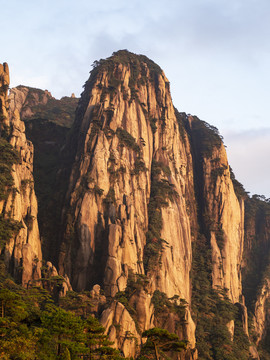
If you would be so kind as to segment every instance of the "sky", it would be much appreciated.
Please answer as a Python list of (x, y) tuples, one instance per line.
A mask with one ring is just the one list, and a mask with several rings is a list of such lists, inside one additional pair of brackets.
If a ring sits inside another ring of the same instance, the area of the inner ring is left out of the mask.
[(37, 0), (0, 0), (1, 10), (1, 44), (0, 63), (8, 62), (11, 76), (11, 88), (20, 84), (49, 90), (54, 97), (70, 96), (73, 92), (77, 97), (81, 95), (83, 85), (88, 78), (92, 63), (96, 60), (108, 57), (115, 51), (122, 49), (145, 55), (161, 66), (170, 82), (173, 101), (178, 110), (195, 115), (218, 128), (224, 139), (230, 164), (237, 178), (251, 194), (262, 194), (270, 198), (270, 169), (269, 165), (270, 151), (270, 100), (270, 0), (264, 0), (113, 0)]

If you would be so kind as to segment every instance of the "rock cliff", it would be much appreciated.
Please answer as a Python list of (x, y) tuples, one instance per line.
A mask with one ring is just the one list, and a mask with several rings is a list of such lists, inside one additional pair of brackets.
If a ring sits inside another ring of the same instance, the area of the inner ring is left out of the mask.
[(256, 345), (260, 344), (265, 345), (269, 336), (269, 321), (268, 306), (270, 298), (269, 284), (270, 278), (269, 260), (270, 258), (270, 245), (269, 241), (270, 227), (270, 201), (263, 196), (255, 195), (246, 199), (245, 224), (245, 237), (243, 263), (242, 267), (243, 279), (243, 293), (245, 296), (247, 305), (252, 313), (252, 320), (254, 328), (252, 335), (253, 340)]
[(67, 177), (64, 173), (64, 165), (69, 162), (63, 150), (69, 130), (74, 120), (75, 112), (78, 101), (76, 97), (64, 97), (59, 100), (54, 98), (48, 91), (24, 86), (19, 86), (11, 89), (9, 97), (11, 111), (16, 107), (20, 114), (21, 119), (24, 120), (26, 136), (34, 144), (34, 164), (33, 173), (35, 180), (35, 191), (38, 201), (38, 218), (40, 233), (42, 240), (42, 251), (45, 259), (57, 265), (59, 234), (59, 224), (61, 221), (62, 201), (65, 196)]
[[(8, 135), (8, 141), (19, 154), (20, 163), (14, 154), (12, 180), (17, 191), (10, 192), (0, 203), (2, 214), (17, 221), (17, 233), (5, 246), (5, 256), (14, 273), (19, 275), (19, 262), (22, 266), (22, 280), (24, 284), (39, 276), (40, 244), (38, 235), (36, 198), (33, 189), (32, 165), (33, 147), (25, 138), (24, 126), (19, 117), (24, 120), (27, 134), (35, 145), (34, 173), (39, 204), (39, 220), (43, 243), (44, 258), (48, 261), (47, 276), (63, 276), (66, 285), (63, 294), (72, 287), (79, 292), (88, 291), (93, 302), (93, 314), (99, 318), (110, 338), (126, 357), (137, 357), (144, 342), (142, 333), (152, 327), (165, 328), (187, 342), (187, 349), (181, 353), (180, 359), (239, 359), (260, 358), (257, 349), (262, 353), (267, 350), (269, 319), (268, 309), (270, 272), (269, 267), (270, 221), (269, 200), (258, 196), (249, 198), (229, 167), (225, 147), (217, 129), (196, 117), (179, 112), (174, 108), (170, 93), (170, 84), (160, 67), (144, 56), (136, 55), (124, 50), (113, 54), (110, 58), (95, 62), (79, 102), (74, 97), (55, 100), (49, 92), (20, 86), (11, 91), (9, 106), (7, 102), (8, 68), (6, 64), (0, 68), (0, 79), (5, 89), (1, 92), (1, 135)], [(80, 295), (82, 299), (87, 297), (87, 292)]]
[[(193, 194), (193, 185), (192, 162), (187, 136), (184, 127), (180, 129), (170, 95), (169, 83), (161, 69), (147, 58), (128, 55), (130, 61), (121, 61), (121, 56), (126, 54), (118, 53), (119, 63), (114, 59), (98, 65), (93, 71), (78, 106), (74, 127), (79, 135), (71, 147), (76, 147), (75, 160), (70, 177), (69, 198), (65, 211), (66, 215), (66, 228), (59, 259), (60, 274), (67, 273), (74, 288), (82, 291), (98, 283), (104, 286), (105, 294), (112, 297), (126, 289), (128, 279), (131, 274), (146, 275), (149, 280), (148, 289), (150, 296), (157, 290), (164, 292), (169, 297), (176, 295), (190, 303), (191, 295), (190, 273), (192, 260), (190, 220), (187, 211), (187, 202)], [(187, 323), (191, 347), (195, 345), (194, 324), (189, 314)], [(147, 326), (151, 323), (142, 318), (138, 322)], [(151, 318), (151, 306), (143, 316)]]
[(239, 298), (242, 293), (241, 272), (241, 268), (244, 240), (244, 201), (242, 198), (238, 199), (235, 193), (225, 149), (217, 130), (213, 127), (206, 125), (206, 129), (203, 129), (201, 121), (189, 115), (188, 119), (192, 141), (194, 148), (198, 175), (200, 176), (199, 187), (199, 200), (201, 207), (204, 229), (210, 240), (212, 251), (212, 279), (213, 287), (228, 289), (228, 295), (233, 303), (239, 302)]
[[(11, 232), (4, 236), (5, 245), (3, 249), (6, 264), (12, 274), (22, 282), (23, 286), (27, 286), (35, 280), (40, 279), (41, 275), (40, 271), (42, 258), (41, 248), (37, 218), (37, 202), (34, 190), (33, 169), (33, 145), (26, 139), (24, 123), (20, 120), (19, 111), (13, 101), (7, 98), (7, 94), (9, 83), (9, 75), (8, 66), (5, 62), (0, 68), (0, 82), (1, 94), (0, 98), (1, 106), (1, 143), (2, 147), (1, 151), (2, 161), (7, 160), (6, 164), (10, 171), (9, 175), (6, 170), (2, 172), (3, 176), (5, 180), (9, 179), (8, 186), (4, 186), (0, 202), (1, 216), (1, 221), (9, 222)], [(5, 157), (9, 150), (9, 156), (13, 155), (13, 159)]]
[[(225, 150), (219, 135), (200, 120), (178, 113), (173, 106), (170, 94), (169, 82), (160, 68), (146, 57), (120, 51), (110, 58), (96, 63), (80, 100), (74, 125), (72, 138), (69, 148), (75, 149), (66, 204), (64, 212), (64, 234), (59, 257), (59, 267), (61, 275), (67, 273), (75, 290), (85, 290), (98, 283), (104, 287), (106, 296), (114, 297), (120, 292), (124, 292), (131, 275), (146, 276), (148, 282), (145, 289), (151, 298), (156, 291), (166, 294), (169, 299), (177, 296), (186, 301), (186, 327), (184, 331), (191, 348), (195, 348), (195, 325), (191, 315), (191, 291), (192, 245), (198, 234), (197, 224), (199, 218), (211, 249), (212, 257), (212, 287), (219, 289), (226, 289), (228, 297), (234, 304), (242, 301), (241, 269), (244, 235), (244, 203), (235, 194)], [(143, 330), (152, 324), (146, 318), (156, 317), (150, 307), (138, 320)]]

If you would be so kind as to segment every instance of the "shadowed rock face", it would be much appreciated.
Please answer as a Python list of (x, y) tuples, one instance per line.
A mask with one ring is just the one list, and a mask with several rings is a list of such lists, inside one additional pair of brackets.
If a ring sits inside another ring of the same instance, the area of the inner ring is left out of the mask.
[[(209, 139), (209, 130), (207, 136), (204, 132), (198, 131), (201, 125), (196, 117), (189, 116), (189, 131), (195, 156), (194, 160), (197, 168), (198, 197), (198, 202), (200, 207), (204, 231), (210, 240), (212, 251), (212, 282), (214, 288), (224, 288), (228, 289), (228, 295), (233, 303), (240, 302), (239, 298), (242, 293), (241, 272), (241, 267), (244, 243), (244, 200), (237, 198), (231, 178), (230, 170), (225, 149), (217, 133), (212, 133)], [(214, 132), (217, 130), (212, 127)]]
[(33, 173), (35, 180), (35, 191), (38, 201), (38, 218), (40, 234), (42, 240), (42, 246), (43, 258), (57, 265), (59, 242), (59, 235), (63, 197), (65, 197), (66, 185), (68, 177), (64, 173), (65, 164), (70, 162), (65, 158), (65, 152), (63, 150), (69, 130), (74, 120), (76, 107), (79, 100), (74, 97), (64, 97), (59, 100), (54, 98), (48, 91), (19, 85), (18, 87), (11, 89), (9, 97), (10, 101), (10, 110), (13, 112), (15, 107), (19, 111), (21, 119), (24, 120), (26, 136), (34, 144), (34, 164)]
[(0, 82), (1, 94), (0, 98), (1, 104), (1, 134), (7, 143), (9, 143), (16, 152), (19, 160), (13, 164), (11, 173), (13, 180), (13, 184), (12, 189), (7, 190), (7, 195), (5, 199), (0, 202), (1, 215), (16, 222), (20, 227), (6, 244), (4, 252), (5, 256), (5, 261), (10, 271), (16, 278), (21, 280), (23, 286), (26, 286), (34, 280), (38, 280), (41, 275), (40, 271), (42, 258), (41, 248), (37, 218), (37, 202), (34, 190), (33, 167), (33, 144), (26, 139), (24, 123), (20, 119), (19, 113), (20, 109), (11, 101), (7, 101), (7, 92), (9, 84), (9, 75), (7, 63), (0, 67)]

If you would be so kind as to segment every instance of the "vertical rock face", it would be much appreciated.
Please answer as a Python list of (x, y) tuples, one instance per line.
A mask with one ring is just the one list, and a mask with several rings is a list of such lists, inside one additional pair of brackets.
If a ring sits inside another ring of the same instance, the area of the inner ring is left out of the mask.
[(121, 349), (125, 357), (134, 357), (138, 354), (141, 341), (139, 333), (138, 333), (134, 322), (130, 314), (126, 309), (121, 303), (117, 302), (118, 303), (113, 303), (111, 307), (105, 310), (102, 314), (101, 320), (101, 324), (104, 326), (105, 330), (109, 337), (109, 340), (114, 342), (116, 347)]
[(4, 251), (6, 263), (11, 272), (16, 278), (20, 279), (23, 285), (26, 286), (31, 282), (40, 278), (40, 271), (42, 258), (41, 249), (37, 219), (37, 200), (34, 192), (33, 177), (33, 145), (26, 139), (24, 123), (20, 119), (19, 112), (15, 103), (7, 101), (7, 91), (9, 83), (8, 68), (7, 63), (0, 67), (1, 107), (2, 118), (1, 119), (1, 136), (6, 145), (8, 142), (17, 153), (18, 161), (13, 164), (11, 173), (13, 185), (9, 190), (7, 188), (7, 194), (4, 199), (0, 201), (0, 207), (2, 216), (16, 222), (18, 230), (6, 243)]
[(0, 109), (2, 117), (1, 121), (2, 123), (6, 123), (8, 121), (4, 118), (7, 118), (7, 102), (8, 94), (9, 80), (10, 82), (9, 75), (9, 71), (8, 64), (6, 63), (2, 64), (4, 65), (0, 64), (0, 84), (1, 88), (0, 99)]
[[(38, 216), (40, 235), (43, 240), (43, 257), (54, 264), (57, 264), (59, 242), (58, 237), (62, 206), (62, 200), (65, 196), (67, 176), (60, 176), (63, 172), (62, 168), (67, 161), (64, 152), (62, 152), (70, 126), (74, 122), (75, 112), (78, 100), (74, 97), (64, 97), (60, 99), (56, 99), (46, 90), (21, 86), (11, 89), (9, 97), (10, 101), (10, 111), (14, 113), (15, 107), (19, 112), (21, 118), (25, 125), (26, 138), (31, 141), (34, 147), (34, 164), (35, 192), (38, 200), (39, 208)], [(62, 172), (60, 175), (60, 168)]]
[(253, 322), (255, 332), (254, 341), (257, 345), (262, 341), (269, 336), (269, 319), (268, 310), (270, 295), (270, 273), (269, 269), (270, 241), (270, 201), (263, 196), (254, 195), (246, 200), (245, 213), (245, 242), (243, 268), (243, 291), (248, 306), (254, 315)]
[(242, 293), (241, 272), (244, 238), (244, 201), (237, 198), (231, 178), (226, 152), (224, 147), (220, 139), (216, 129), (208, 125), (209, 129), (204, 129), (204, 132), (200, 131), (201, 121), (198, 124), (198, 119), (189, 116), (189, 122), (192, 139), (196, 154), (196, 160), (199, 164), (197, 170), (198, 174), (201, 178), (199, 189), (200, 199), (202, 211), (202, 218), (204, 229), (210, 240), (212, 251), (212, 283), (214, 288), (228, 289), (228, 296), (233, 303), (239, 302), (239, 298)]
[[(132, 87), (130, 83), (135, 82), (131, 64), (113, 64), (111, 68), (100, 68), (94, 80), (92, 76), (86, 86), (79, 109), (84, 101), (89, 101), (80, 121), (80, 136), (75, 165), (72, 171), (70, 189), (70, 203), (76, 222), (72, 224), (77, 244), (75, 259), (72, 265), (68, 241), (63, 244), (65, 248), (59, 265), (71, 276), (74, 286), (78, 289), (88, 288), (91, 283), (92, 271), (97, 251), (102, 247), (104, 262), (100, 264), (100, 278), (104, 283), (107, 293), (112, 295), (125, 288), (129, 270), (141, 274), (145, 273), (143, 262), (143, 252), (146, 242), (145, 235), (148, 229), (148, 206), (151, 190), (151, 173), (154, 162), (159, 164), (160, 168), (156, 169), (162, 181), (175, 190), (176, 197), (168, 200), (168, 207), (160, 209), (164, 224), (161, 235), (168, 243), (163, 256), (167, 263), (162, 263), (163, 269), (153, 276), (153, 288), (158, 287), (170, 294), (181, 293), (185, 298), (190, 299), (189, 284), (184, 281), (188, 278), (191, 261), (191, 243), (190, 228), (184, 199), (185, 187), (192, 183), (192, 174), (186, 174), (187, 158), (187, 150), (184, 143), (181, 139), (169, 91), (169, 82), (160, 70), (154, 82), (149, 81), (151, 69), (143, 62), (136, 64), (138, 73), (137, 84)], [(177, 276), (168, 269), (173, 262), (180, 268)], [(166, 226), (169, 220), (176, 227)], [(155, 132), (151, 127), (151, 120), (155, 127)], [(71, 234), (67, 228), (66, 238)], [(101, 233), (103, 242), (99, 243)]]
[(266, 327), (267, 325), (267, 320), (269, 321), (268, 316), (268, 309), (267, 309), (270, 296), (270, 280), (266, 278), (259, 294), (258, 295), (257, 300), (255, 304), (254, 318), (253, 319), (254, 329), (257, 336), (256, 341), (256, 345), (258, 345), (266, 333), (267, 331)]
[[(242, 293), (241, 274), (241, 266), (243, 249), (244, 233), (244, 204), (243, 200), (238, 200), (235, 194), (232, 182), (230, 178), (230, 172), (224, 147), (222, 144), (219, 151), (214, 152), (211, 158), (205, 160), (204, 166), (205, 174), (205, 196), (208, 213), (213, 222), (209, 227), (211, 239), (213, 271), (212, 275), (214, 287), (227, 288), (229, 297), (233, 303), (238, 302), (239, 298)], [(224, 173), (214, 176), (213, 182), (213, 173), (220, 171)]]
[[(71, 171), (68, 203), (65, 210), (67, 220), (65, 234), (60, 253), (59, 268), (62, 274), (67, 273), (75, 290), (85, 290), (97, 282), (103, 285), (107, 296), (113, 296), (120, 291), (124, 291), (130, 274), (147, 275), (150, 282), (148, 286), (151, 295), (156, 290), (164, 292), (170, 297), (177, 295), (185, 299), (190, 303), (191, 295), (190, 274), (192, 258), (190, 220), (187, 211), (188, 194), (193, 194), (193, 173), (187, 170), (193, 167), (186, 131), (178, 123), (170, 94), (169, 83), (161, 69), (147, 58), (119, 52), (112, 60), (108, 60), (96, 67), (87, 83), (78, 107), (74, 128), (78, 135), (71, 147), (77, 147), (74, 166)], [(194, 326), (189, 315), (190, 337), (191, 345), (195, 343)]]

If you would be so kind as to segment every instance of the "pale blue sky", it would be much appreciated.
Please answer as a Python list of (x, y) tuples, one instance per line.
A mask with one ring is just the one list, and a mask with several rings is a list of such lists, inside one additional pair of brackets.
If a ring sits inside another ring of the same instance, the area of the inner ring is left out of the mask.
[(47, 89), (57, 98), (74, 93), (79, 96), (94, 61), (111, 55), (114, 50), (127, 49), (133, 52), (146, 55), (162, 67), (171, 84), (171, 90), (174, 103), (178, 110), (197, 115), (202, 119), (218, 127), (225, 140), (229, 156), (229, 160), (238, 180), (242, 182), (248, 192), (270, 195), (268, 160), (270, 156), (270, 103), (269, 99), (270, 89), (270, 4), (269, 0), (151, 0), (115, 1), (69, 0), (12, 0), (6, 1), (0, 0), (1, 10), (1, 47), (0, 62), (9, 62), (12, 87), (21, 84)]

